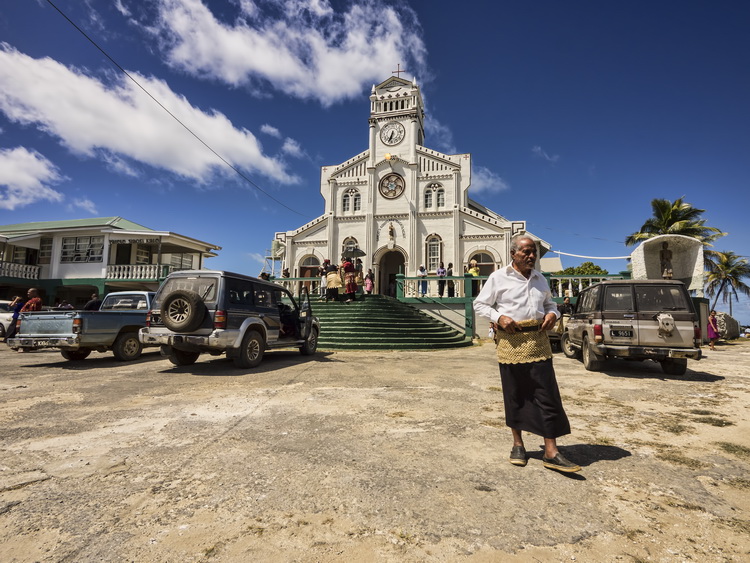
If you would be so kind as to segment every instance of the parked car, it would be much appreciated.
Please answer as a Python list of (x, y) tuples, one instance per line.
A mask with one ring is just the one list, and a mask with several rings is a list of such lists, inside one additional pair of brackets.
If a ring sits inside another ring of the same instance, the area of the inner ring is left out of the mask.
[(20, 326), (14, 338), (8, 339), (8, 345), (13, 349), (59, 348), (63, 357), (69, 360), (83, 360), (94, 350), (101, 352), (112, 350), (117, 359), (123, 361), (134, 360), (141, 356), (142, 346), (138, 336), (138, 330), (145, 325), (147, 313), (154, 293), (141, 291), (112, 292), (106, 296), (98, 311), (53, 310), (21, 313), (19, 317)]
[(0, 300), (0, 338), (5, 338), (5, 336), (8, 332), (12, 321), (13, 312), (10, 307), (11, 301), (5, 300)]
[(140, 330), (141, 343), (162, 346), (162, 352), (174, 365), (189, 365), (195, 363), (202, 352), (217, 355), (224, 353), (240, 368), (254, 367), (261, 363), (265, 350), (286, 347), (298, 347), (302, 354), (310, 355), (316, 352), (320, 328), (319, 321), (313, 314), (307, 289), (303, 287), (299, 302), (281, 285), (251, 277), (226, 271), (197, 270), (173, 272), (159, 288), (144, 328)]
[(631, 360), (653, 360), (660, 363), (664, 372), (671, 375), (681, 375), (685, 373), (688, 359), (700, 360), (701, 356), (701, 332), (698, 318), (687, 290), (682, 282), (674, 280), (612, 280), (599, 283), (583, 290), (561, 336), (561, 348), (567, 357), (581, 357), (586, 370), (595, 371), (601, 369), (603, 361), (608, 358), (621, 358)]

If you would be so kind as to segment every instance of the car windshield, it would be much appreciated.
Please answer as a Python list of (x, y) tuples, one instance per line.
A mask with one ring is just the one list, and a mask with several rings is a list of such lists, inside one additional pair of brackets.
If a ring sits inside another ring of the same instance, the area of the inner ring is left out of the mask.
[(636, 290), (637, 303), (639, 311), (689, 311), (690, 309), (687, 299), (684, 292), (681, 287), (677, 286), (649, 285), (637, 285)]
[(217, 289), (219, 281), (217, 277), (175, 277), (167, 279), (160, 288), (154, 300), (153, 308), (159, 308), (163, 297), (177, 290), (187, 290), (198, 294), (207, 303), (214, 302), (216, 298)]
[(108, 295), (105, 299), (100, 308), (100, 310), (144, 310), (148, 309), (148, 303), (145, 295), (137, 294), (127, 294), (123, 295)]

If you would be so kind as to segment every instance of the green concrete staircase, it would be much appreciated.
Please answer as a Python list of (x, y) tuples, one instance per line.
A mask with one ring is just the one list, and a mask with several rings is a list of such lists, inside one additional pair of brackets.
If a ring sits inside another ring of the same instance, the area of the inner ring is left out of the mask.
[(313, 312), (320, 320), (321, 330), (319, 341), (319, 349), (359, 349), (363, 350), (386, 349), (436, 349), (471, 346), (471, 338), (465, 338), (464, 334), (396, 299), (380, 295), (361, 295), (352, 303), (318, 301), (314, 297), (312, 301)]

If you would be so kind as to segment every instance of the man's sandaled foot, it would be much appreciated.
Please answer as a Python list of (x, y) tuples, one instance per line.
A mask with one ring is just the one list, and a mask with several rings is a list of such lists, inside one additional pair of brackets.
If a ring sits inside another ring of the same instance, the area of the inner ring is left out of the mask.
[(523, 467), (527, 465), (528, 458), (524, 446), (513, 446), (510, 456), (509, 460), (511, 464)]
[(558, 452), (553, 458), (542, 457), (544, 467), (564, 472), (571, 472), (569, 473), (577, 472), (581, 470), (580, 466), (568, 460)]

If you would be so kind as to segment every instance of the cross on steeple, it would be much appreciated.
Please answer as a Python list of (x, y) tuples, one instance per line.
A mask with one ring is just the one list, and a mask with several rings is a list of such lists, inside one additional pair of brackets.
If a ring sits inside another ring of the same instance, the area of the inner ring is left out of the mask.
[(401, 70), (400, 67), (400, 63), (398, 63), (397, 68), (398, 69), (391, 72), (394, 74), (396, 74), (400, 79), (400, 73), (404, 73), (407, 71), (405, 70)]

